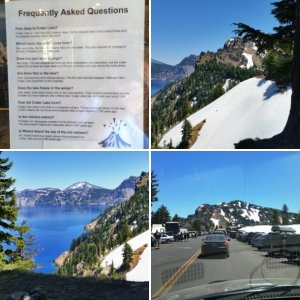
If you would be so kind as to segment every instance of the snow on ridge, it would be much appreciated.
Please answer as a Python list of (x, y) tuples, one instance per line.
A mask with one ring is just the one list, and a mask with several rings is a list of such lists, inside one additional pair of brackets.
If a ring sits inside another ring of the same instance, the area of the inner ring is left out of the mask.
[[(271, 137), (282, 131), (286, 123), (289, 114), (291, 95), (291, 89), (282, 94), (274, 94), (276, 87), (274, 82), (256, 78), (251, 78), (239, 84), (210, 104), (187, 118), (194, 127), (205, 119), (207, 121), (199, 133), (199, 137), (191, 148), (194, 149), (234, 149), (234, 143), (247, 138), (254, 138), (258, 137), (262, 139)], [(158, 145), (161, 146), (168, 143), (172, 139), (173, 145), (176, 146), (180, 143), (181, 139), (182, 122), (166, 133)]]
[(215, 227), (218, 226), (219, 226), (219, 220), (214, 218), (209, 219), (213, 222)]
[(248, 54), (244, 52), (242, 55), (247, 59), (247, 63), (246, 68), (248, 69), (254, 66), (253, 60), (253, 56), (250, 54)]

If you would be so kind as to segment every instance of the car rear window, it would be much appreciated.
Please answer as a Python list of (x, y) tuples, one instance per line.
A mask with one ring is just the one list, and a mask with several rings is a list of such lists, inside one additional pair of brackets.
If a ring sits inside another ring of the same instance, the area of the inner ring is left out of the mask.
[(213, 234), (215, 235), (210, 235), (206, 237), (205, 241), (213, 242), (216, 241), (216, 242), (221, 241), (221, 242), (226, 240), (225, 236), (222, 234)]

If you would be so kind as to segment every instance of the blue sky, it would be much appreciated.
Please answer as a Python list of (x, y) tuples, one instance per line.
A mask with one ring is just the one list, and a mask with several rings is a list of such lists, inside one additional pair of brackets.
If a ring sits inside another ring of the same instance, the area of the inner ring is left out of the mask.
[(132, 175), (139, 176), (142, 171), (149, 171), (148, 155), (147, 151), (134, 152), (106, 151), (102, 152), (96, 151), (48, 151), (30, 151), (26, 152), (12, 151), (6, 151), (2, 153), (1, 158), (9, 157), (13, 163), (13, 167), (8, 174), (16, 179), (16, 189), (19, 191), (25, 189), (32, 189), (46, 187), (50, 187), (64, 189), (76, 182), (81, 181), (86, 181), (92, 184), (108, 188), (115, 188), (125, 179)]
[(234, 27), (231, 23), (242, 22), (267, 32), (271, 32), (273, 27), (277, 25), (275, 18), (270, 13), (273, 7), (271, 4), (275, 0), (162, 0), (152, 0), (151, 33), (152, 44), (151, 49), (153, 58), (169, 64), (177, 64), (185, 57), (191, 54), (199, 55), (201, 51), (213, 51), (223, 47), (226, 40), (233, 36)]
[(156, 175), (159, 182), (159, 191), (158, 195), (159, 201), (152, 206), (153, 211), (163, 204), (169, 209), (172, 217), (175, 213), (183, 217), (193, 213), (197, 207), (204, 203), (213, 204), (235, 200), (241, 200), (263, 206), (281, 209), (283, 204), (287, 204), (290, 212), (298, 212), (300, 208), (300, 152), (204, 152), (182, 151), (178, 152), (166, 151), (162, 152), (152, 151), (152, 169)]

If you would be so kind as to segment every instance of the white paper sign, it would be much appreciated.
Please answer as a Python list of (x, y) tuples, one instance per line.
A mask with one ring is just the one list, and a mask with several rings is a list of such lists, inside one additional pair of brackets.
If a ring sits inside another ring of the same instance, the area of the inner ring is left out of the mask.
[(108, 148), (117, 148), (142, 149), (144, 142), (143, 117), (144, 27), (144, 0), (90, 0), (54, 1), (11, 1), (6, 3), (7, 40), (8, 56), (11, 148), (89, 148), (93, 149)]

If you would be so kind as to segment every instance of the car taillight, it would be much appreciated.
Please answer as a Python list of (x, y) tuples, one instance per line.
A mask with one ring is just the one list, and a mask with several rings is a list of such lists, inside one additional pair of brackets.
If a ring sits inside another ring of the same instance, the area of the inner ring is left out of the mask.
[(228, 245), (228, 242), (224, 242), (224, 246), (227, 247), (228, 247), (229, 243)]
[(202, 246), (206, 246), (207, 244), (208, 243), (204, 242), (203, 241)]

